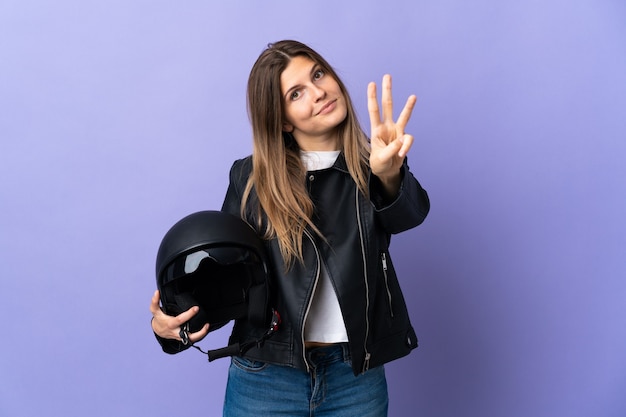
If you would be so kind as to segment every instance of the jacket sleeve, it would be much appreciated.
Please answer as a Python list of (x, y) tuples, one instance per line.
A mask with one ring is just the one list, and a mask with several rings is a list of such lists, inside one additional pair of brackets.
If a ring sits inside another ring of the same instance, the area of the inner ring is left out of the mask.
[(229, 173), (229, 183), (225, 198), (221, 210), (237, 216), (239, 217), (240, 213), (241, 197), (242, 199), (243, 188), (239, 188), (245, 185), (251, 169), (251, 160), (248, 156), (248, 158), (235, 161), (232, 166)]
[[(241, 183), (240, 177), (245, 173), (247, 167), (250, 165), (245, 158), (234, 162), (230, 170), (229, 179), (229, 184), (225, 198), (221, 210), (234, 215), (239, 216), (239, 209), (241, 198), (241, 193), (236, 186)], [(185, 345), (179, 340), (162, 338), (155, 333), (155, 336), (163, 351), (170, 354), (174, 354), (188, 349), (191, 345)]]
[(370, 173), (370, 198), (377, 216), (383, 227), (391, 234), (396, 234), (420, 225), (426, 217), (430, 209), (430, 203), (428, 195), (410, 171), (406, 159), (401, 168), (401, 183), (397, 196), (392, 200), (386, 198), (381, 181), (374, 175)]

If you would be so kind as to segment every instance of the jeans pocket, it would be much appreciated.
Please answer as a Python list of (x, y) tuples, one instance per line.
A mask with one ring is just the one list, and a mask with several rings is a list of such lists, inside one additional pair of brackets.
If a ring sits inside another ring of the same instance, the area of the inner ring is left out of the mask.
[(232, 364), (242, 370), (249, 372), (258, 372), (264, 370), (268, 365), (266, 362), (256, 361), (244, 357), (234, 356), (232, 358)]

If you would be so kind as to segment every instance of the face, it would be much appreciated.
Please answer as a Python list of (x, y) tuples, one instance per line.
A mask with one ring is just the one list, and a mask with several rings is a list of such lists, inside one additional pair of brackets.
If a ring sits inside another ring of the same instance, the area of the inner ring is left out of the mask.
[(302, 150), (338, 150), (336, 128), (346, 118), (347, 110), (345, 98), (337, 82), (331, 75), (327, 74), (312, 60), (303, 56), (297, 56), (292, 59), (280, 76), (281, 90), (285, 113), (284, 131), (291, 132)]

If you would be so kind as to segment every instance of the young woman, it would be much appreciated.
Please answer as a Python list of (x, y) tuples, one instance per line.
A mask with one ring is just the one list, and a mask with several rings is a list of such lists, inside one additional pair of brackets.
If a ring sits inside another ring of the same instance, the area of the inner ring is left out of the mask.
[[(262, 52), (251, 71), (248, 83), (248, 109), (253, 131), (253, 155), (232, 164), (230, 182), (222, 210), (241, 216), (265, 239), (271, 262), (275, 304), (283, 319), (279, 331), (261, 347), (251, 349), (242, 357), (233, 357), (229, 373), (224, 410), (224, 416), (387, 416), (388, 398), (383, 364), (406, 355), (418, 345), (388, 250), (391, 235), (418, 226), (429, 212), (429, 198), (407, 167), (406, 157), (414, 138), (404, 131), (416, 101), (415, 96), (410, 96), (396, 121), (392, 117), (391, 77), (387, 75), (382, 80), (382, 117), (375, 83), (368, 84), (368, 108), (371, 126), (370, 140), (360, 127), (346, 88), (330, 65), (317, 53), (303, 43), (287, 40), (271, 44)], [(179, 341), (180, 326), (197, 312), (194, 308), (176, 317), (167, 316), (160, 310), (158, 291), (152, 299), (153, 329), (160, 340)], [(247, 340), (256, 330), (244, 320), (239, 320), (234, 325), (231, 341)], [(207, 334), (208, 326), (189, 336), (191, 343), (200, 340)]]

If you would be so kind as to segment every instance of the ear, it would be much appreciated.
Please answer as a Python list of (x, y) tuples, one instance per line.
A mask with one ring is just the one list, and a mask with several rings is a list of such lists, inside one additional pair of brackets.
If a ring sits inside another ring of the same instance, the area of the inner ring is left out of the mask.
[(293, 132), (294, 128), (293, 125), (287, 122), (284, 122), (283, 125), (282, 130), (285, 132), (289, 133)]

